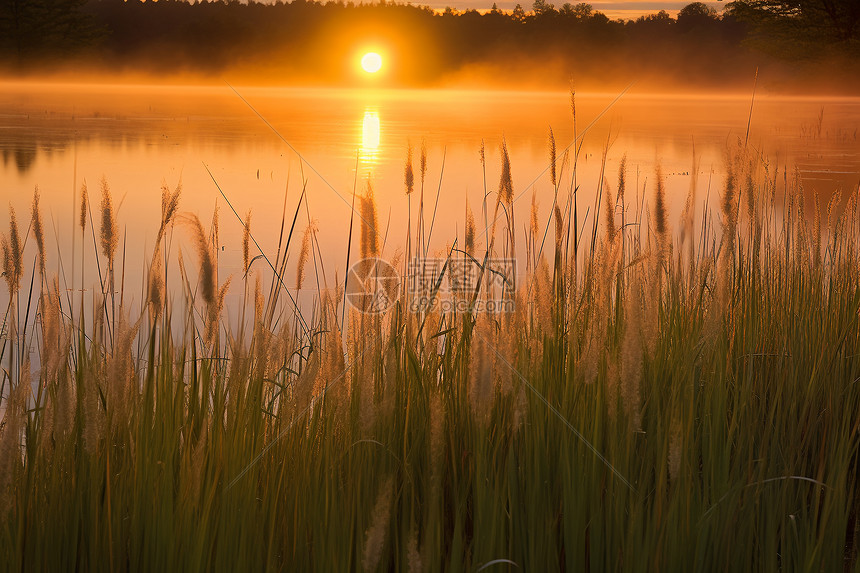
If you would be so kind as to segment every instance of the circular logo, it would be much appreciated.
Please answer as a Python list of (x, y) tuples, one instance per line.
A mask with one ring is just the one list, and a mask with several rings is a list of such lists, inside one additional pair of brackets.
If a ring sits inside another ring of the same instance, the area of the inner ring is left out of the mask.
[(396, 269), (386, 261), (375, 257), (359, 260), (350, 267), (347, 277), (346, 286), (346, 298), (349, 303), (360, 312), (372, 314), (384, 312), (393, 305), (397, 298), (400, 285), (400, 278)]

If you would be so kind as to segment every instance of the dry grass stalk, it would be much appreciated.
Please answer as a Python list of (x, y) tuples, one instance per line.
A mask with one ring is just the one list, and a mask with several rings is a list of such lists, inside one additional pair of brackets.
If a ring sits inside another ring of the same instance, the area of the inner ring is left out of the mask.
[[(29, 383), (19, 383), (17, 387), (13, 389), (7, 401), (2, 425), (0, 425), (0, 515), (5, 517), (12, 508), (15, 496), (15, 486), (16, 476), (22, 470), (21, 439), (21, 434), (26, 421), (26, 402), (30, 392)], [(27, 364), (27, 372), (30, 366)]]
[(121, 309), (112, 354), (108, 357), (106, 371), (107, 376), (105, 380), (107, 404), (111, 422), (111, 426), (113, 430), (121, 425), (127, 423), (132, 410), (132, 395), (135, 391), (135, 383), (136, 379), (132, 354), (132, 347), (137, 335), (141, 319), (139, 319), (134, 323), (130, 323)]
[(469, 366), (469, 384), (468, 393), (470, 405), (474, 416), (481, 427), (486, 427), (489, 423), (490, 413), (493, 400), (494, 372), (495, 357), (491, 356), (491, 352), (488, 348), (487, 338), (492, 335), (492, 327), (488, 318), (481, 316), (476, 321), (470, 347)]
[(693, 160), (690, 183), (682, 214), (681, 237), (681, 245), (690, 240), (690, 251), (692, 260), (693, 238), (693, 231), (695, 216), (695, 206), (700, 158), (697, 158), (694, 146), (693, 151)]
[(311, 404), (318, 377), (320, 373), (323, 353), (322, 349), (314, 349), (310, 354), (301, 372), (297, 377), (292, 395), (293, 401), (293, 412), (295, 416), (301, 416)]
[(670, 482), (674, 482), (679, 476), (681, 465), (681, 455), (683, 439), (683, 435), (681, 431), (680, 423), (674, 419), (670, 427), (668, 461), (668, 469)]
[(641, 289), (638, 274), (634, 274), (629, 291), (624, 301), (626, 322), (622, 341), (621, 352), (620, 393), (624, 410), (632, 430), (638, 430), (641, 426), (641, 407), (640, 390), (642, 371), (643, 357)]
[(410, 531), (407, 543), (407, 553), (406, 560), (409, 573), (421, 573), (423, 570), (421, 555), (418, 546), (418, 530), (416, 524), (413, 522), (410, 528)]

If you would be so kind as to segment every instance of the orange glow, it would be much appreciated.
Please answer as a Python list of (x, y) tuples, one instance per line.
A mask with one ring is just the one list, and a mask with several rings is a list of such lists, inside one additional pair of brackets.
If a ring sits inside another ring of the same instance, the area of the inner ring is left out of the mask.
[(378, 72), (382, 66), (382, 58), (377, 52), (368, 52), (362, 57), (361, 62), (362, 69), (366, 72), (372, 74)]

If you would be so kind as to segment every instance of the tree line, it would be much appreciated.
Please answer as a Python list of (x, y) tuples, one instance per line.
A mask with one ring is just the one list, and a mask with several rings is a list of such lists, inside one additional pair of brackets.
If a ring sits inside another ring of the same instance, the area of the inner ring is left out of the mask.
[(664, 11), (627, 21), (613, 20), (586, 3), (554, 5), (544, 0), (535, 0), (528, 10), (519, 4), (511, 11), (443, 10), (383, 1), (370, 4), (338, 1), (320, 2), (304, 0), (271, 3), (205, 0), (194, 4), (180, 0), (0, 0), (0, 52), (11, 71), (31, 70), (85, 61), (109, 70), (216, 73), (226, 70), (242, 70), (275, 78), (299, 78), (312, 82), (342, 82), (354, 73), (348, 54), (364, 45), (382, 45), (391, 55), (392, 81), (416, 84), (434, 83), (453, 70), (484, 70), (487, 75), (526, 72), (599, 79), (667, 74), (695, 83), (719, 83), (740, 76), (748, 78), (757, 65), (788, 68), (834, 57), (849, 61), (860, 53), (860, 3), (856, 0), (736, 0), (719, 13), (700, 1), (689, 4), (674, 18)]

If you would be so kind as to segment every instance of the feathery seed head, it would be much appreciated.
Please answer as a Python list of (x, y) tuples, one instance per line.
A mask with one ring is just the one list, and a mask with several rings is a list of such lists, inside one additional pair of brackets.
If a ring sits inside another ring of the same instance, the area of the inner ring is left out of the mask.
[(309, 255), (313, 234), (315, 231), (315, 227), (313, 223), (309, 223), (305, 230), (302, 241), (300, 253), (297, 265), (296, 291), (300, 291), (303, 285), (305, 274), (305, 267)]
[(360, 247), (362, 258), (365, 258), (377, 256), (379, 251), (379, 245), (378, 222), (376, 206), (374, 198), (373, 189), (368, 180), (366, 193), (364, 197), (361, 197), (361, 219), (362, 217)]
[(200, 260), (200, 273), (201, 295), (204, 301), (207, 305), (211, 305), (215, 303), (216, 290), (215, 277), (215, 258), (213, 250), (200, 221), (196, 215), (188, 215), (185, 221), (191, 229), (192, 238)]
[(103, 178), (101, 182), (102, 191), (101, 212), (101, 242), (102, 252), (106, 259), (112, 264), (118, 244), (118, 232), (112, 200), (112, 196), (107, 181)]
[(499, 197), (505, 204), (510, 205), (513, 201), (513, 189), (510, 160), (506, 141), (503, 141), (500, 147), (502, 166), (499, 188)]
[(407, 195), (411, 195), (414, 189), (413, 155), (413, 149), (411, 145), (408, 145), (407, 156), (404, 175), (404, 179)]
[(250, 239), (251, 217), (251, 211), (249, 208), (244, 222), (243, 233), (243, 271), (247, 274), (249, 270), (250, 260)]
[(40, 274), (44, 275), (45, 267), (44, 233), (40, 207), (39, 201), (40, 193), (37, 185), (34, 192), (32, 207), (32, 227), (38, 250)]
[(86, 182), (83, 182), (81, 189), (81, 199), (79, 213), (79, 225), (82, 231), (84, 231), (86, 227), (87, 217), (88, 195)]

